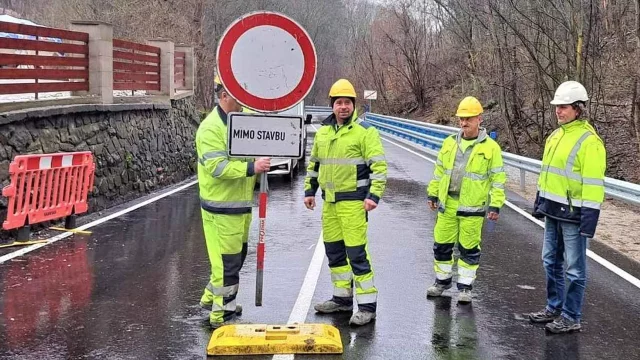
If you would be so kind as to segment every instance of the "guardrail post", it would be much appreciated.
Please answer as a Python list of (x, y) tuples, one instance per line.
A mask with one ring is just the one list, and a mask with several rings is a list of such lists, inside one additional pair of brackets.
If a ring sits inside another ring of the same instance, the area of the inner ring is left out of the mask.
[(194, 51), (193, 47), (189, 46), (179, 45), (175, 45), (175, 52), (185, 52), (185, 57), (184, 72), (185, 80), (184, 89), (187, 90), (195, 91), (194, 85), (195, 83), (195, 62)]
[(161, 84), (159, 92), (155, 91), (149, 91), (150, 94), (160, 95), (169, 97), (169, 99), (173, 99), (175, 96), (174, 71), (174, 55), (175, 47), (173, 42), (165, 39), (155, 39), (147, 41), (147, 44), (153, 46), (160, 48), (160, 80)]
[(526, 188), (526, 172), (524, 169), (520, 169), (520, 190), (524, 192)]
[(75, 31), (84, 32), (89, 34), (88, 52), (89, 66), (89, 92), (84, 91), (72, 92), (72, 96), (81, 96), (90, 95), (99, 97), (101, 103), (108, 104), (113, 103), (113, 29), (112, 25), (104, 22), (96, 21), (71, 21), (71, 30)]

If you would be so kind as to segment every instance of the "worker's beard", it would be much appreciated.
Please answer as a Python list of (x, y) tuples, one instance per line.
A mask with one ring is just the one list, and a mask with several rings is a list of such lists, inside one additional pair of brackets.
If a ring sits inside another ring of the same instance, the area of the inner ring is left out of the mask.
[(348, 121), (353, 115), (353, 112), (352, 112), (347, 115), (338, 115), (339, 119), (343, 121), (344, 122)]

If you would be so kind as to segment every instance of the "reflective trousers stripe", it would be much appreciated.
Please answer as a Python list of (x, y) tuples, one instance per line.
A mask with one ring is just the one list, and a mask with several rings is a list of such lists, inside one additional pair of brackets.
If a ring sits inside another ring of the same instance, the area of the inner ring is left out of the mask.
[(370, 174), (369, 177), (372, 180), (386, 180), (387, 178), (388, 177), (384, 174), (377, 174), (373, 173), (375, 174)]
[(235, 298), (234, 300), (230, 302), (225, 305), (221, 306), (214, 302), (212, 306), (212, 312), (219, 311), (226, 311), (235, 312), (236, 310), (236, 303)]
[(237, 294), (238, 288), (239, 288), (239, 284), (218, 288), (214, 287), (211, 283), (207, 283), (206, 289), (210, 291), (213, 295), (218, 296), (228, 297)]
[(364, 291), (370, 290), (370, 289), (374, 288), (374, 284), (373, 280), (368, 280), (362, 282), (356, 281), (356, 286)]
[(351, 281), (353, 278), (353, 272), (337, 273), (332, 272), (331, 275), (331, 280), (334, 281)]
[(319, 174), (317, 171), (307, 171), (307, 174), (309, 177), (316, 178), (320, 175)]
[(436, 273), (436, 278), (439, 280), (446, 280), (451, 278), (452, 276), (452, 265), (453, 261), (451, 259), (449, 262), (445, 263), (439, 261), (435, 261), (434, 265), (434, 269)]
[(475, 279), (476, 277), (476, 271), (471, 269), (469, 269), (459, 265), (458, 268), (458, 283), (466, 285), (471, 285)]
[(352, 288), (344, 288), (334, 287), (333, 295), (337, 297), (353, 297), (353, 292)]
[(358, 304), (364, 304), (373, 303), (377, 302), (377, 293), (372, 293), (370, 294), (357, 294), (356, 296), (356, 300)]

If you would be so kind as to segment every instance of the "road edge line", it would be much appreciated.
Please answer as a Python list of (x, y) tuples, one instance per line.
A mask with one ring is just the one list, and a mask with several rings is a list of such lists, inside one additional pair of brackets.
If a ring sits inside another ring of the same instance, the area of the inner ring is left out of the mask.
[[(325, 255), (323, 239), (323, 235), (321, 231), (313, 255), (302, 284), (298, 296), (290, 314), (287, 324), (303, 324), (306, 320), (308, 312), (310, 308), (312, 299), (315, 292)], [(294, 358), (294, 354), (280, 354), (273, 357), (274, 360), (290, 360)]]
[[(115, 213), (78, 227), (74, 230), (85, 230), (103, 223), (150, 204), (163, 198), (184, 190), (199, 182), (196, 180), (192, 181), (179, 187), (166, 192)], [(0, 256), (0, 264), (10, 260), (41, 248), (45, 246), (66, 238), (74, 234), (71, 232), (65, 232), (50, 238), (45, 243), (35, 244), (19, 250)]]

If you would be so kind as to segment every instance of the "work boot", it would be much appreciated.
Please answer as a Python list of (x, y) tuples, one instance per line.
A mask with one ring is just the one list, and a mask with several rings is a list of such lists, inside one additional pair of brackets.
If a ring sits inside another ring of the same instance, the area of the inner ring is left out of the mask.
[(463, 289), (459, 291), (458, 299), (458, 303), (464, 304), (468, 304), (472, 302), (472, 293), (470, 289)]
[(560, 334), (569, 333), (577, 331), (581, 331), (581, 324), (572, 320), (568, 319), (563, 316), (559, 316), (561, 317), (556, 318), (553, 322), (546, 325), (545, 328), (548, 331), (554, 334)]
[(349, 323), (353, 325), (361, 326), (366, 324), (370, 322), (377, 317), (375, 312), (363, 311), (358, 311), (351, 317)]
[(441, 284), (436, 282), (431, 286), (427, 289), (427, 297), (437, 297), (441, 296), (444, 291), (451, 288), (452, 284), (451, 283), (447, 284)]
[(210, 322), (210, 327), (211, 325), (212, 330), (214, 330), (224, 325), (239, 323), (241, 320), (237, 319), (242, 315), (242, 306), (238, 304), (236, 306), (236, 310), (232, 317), (228, 320), (220, 323), (218, 322)]
[(332, 300), (329, 300), (322, 303), (317, 304), (313, 307), (317, 312), (324, 313), (332, 313), (345, 311), (349, 311), (349, 312), (353, 310), (353, 305), (343, 305), (336, 302)]
[(528, 316), (529, 320), (533, 323), (548, 323), (553, 321), (557, 319), (560, 315), (560, 313), (555, 313), (550, 311), (545, 307), (546, 308), (542, 310), (537, 312), (529, 313)]

